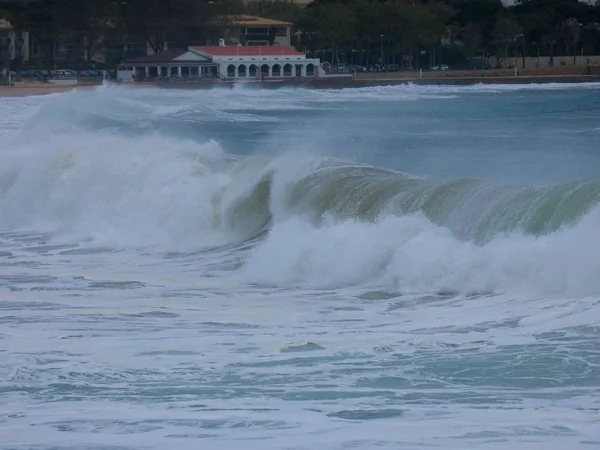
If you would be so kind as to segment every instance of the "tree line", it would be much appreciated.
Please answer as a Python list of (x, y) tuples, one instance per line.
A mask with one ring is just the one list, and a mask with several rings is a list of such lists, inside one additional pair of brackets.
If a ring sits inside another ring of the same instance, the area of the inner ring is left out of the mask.
[(170, 48), (194, 44), (215, 43), (236, 15), (248, 14), (294, 22), (292, 45), (333, 64), (352, 64), (365, 65), (399, 64), (416, 68), (430, 64), (458, 64), (476, 57), (550, 56), (559, 55), (598, 54), (600, 50), (600, 3), (595, 6), (576, 0), (517, 0), (512, 7), (505, 7), (501, 0), (404, 0), (386, 1), (364, 0), (315, 0), (306, 6), (283, 0), (244, 2), (240, 0), (0, 0), (0, 16), (10, 20), (16, 29), (29, 31), (36, 41), (43, 59), (51, 60), (57, 42), (70, 41), (89, 57), (99, 42), (129, 42), (136, 39), (146, 43), (155, 53)]

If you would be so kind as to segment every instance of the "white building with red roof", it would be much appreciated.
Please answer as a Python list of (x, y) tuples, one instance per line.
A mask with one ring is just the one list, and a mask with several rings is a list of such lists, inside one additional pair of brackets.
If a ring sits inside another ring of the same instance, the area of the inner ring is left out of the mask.
[(316, 77), (319, 73), (320, 63), (319, 59), (307, 58), (305, 54), (292, 48), (280, 45), (264, 46), (260, 45), (242, 46), (225, 46), (222, 40), (219, 46), (192, 46), (185, 50), (171, 50), (130, 60), (124, 61), (119, 68), (118, 77), (120, 81), (175, 79), (174, 80), (212, 77), (235, 80), (240, 79), (255, 79), (309, 77)]

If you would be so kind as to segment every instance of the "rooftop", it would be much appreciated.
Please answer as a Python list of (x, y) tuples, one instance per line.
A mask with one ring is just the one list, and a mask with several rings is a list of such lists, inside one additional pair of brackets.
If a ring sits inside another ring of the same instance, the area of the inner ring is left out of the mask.
[[(212, 56), (304, 56), (304, 53), (288, 47), (282, 46), (193, 46), (186, 50), (168, 50), (154, 54), (125, 60), (122, 64), (143, 64), (147, 65), (171, 63), (177, 58), (177, 63), (196, 62), (210, 62)], [(179, 58), (187, 53), (188, 55), (183, 58)]]
[(221, 56), (265, 56), (292, 55), (297, 56), (305, 54), (292, 48), (279, 45), (274, 46), (196, 46), (190, 47), (190, 49), (210, 55)]
[(238, 15), (231, 18), (233, 25), (250, 26), (282, 26), (280, 27), (288, 26), (292, 26), (292, 23), (271, 19), (248, 15)]
[(0, 19), (0, 29), (12, 29), (12, 24), (4, 19)]

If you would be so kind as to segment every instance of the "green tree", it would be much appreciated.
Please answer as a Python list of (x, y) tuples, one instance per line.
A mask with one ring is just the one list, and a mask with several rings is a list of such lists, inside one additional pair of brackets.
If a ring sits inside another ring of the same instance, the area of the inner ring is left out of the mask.
[(95, 48), (100, 45), (108, 29), (112, 28), (118, 19), (118, 9), (117, 2), (110, 0), (61, 0), (60, 15), (58, 22), (63, 35), (72, 39), (77, 42), (87, 61), (91, 60)]
[(468, 57), (472, 58), (484, 50), (483, 28), (480, 23), (469, 23), (464, 26), (462, 30), (463, 46), (465, 50)]
[(294, 22), (298, 19), (302, 12), (303, 8), (301, 5), (285, 0), (261, 0), (257, 1), (254, 1), (244, 4), (238, 9), (246, 14), (289, 22)]
[(29, 31), (31, 39), (35, 40), (42, 53), (42, 59), (49, 61), (54, 58), (57, 41), (72, 40), (79, 44), (79, 50), (89, 59), (94, 47), (101, 39), (105, 32), (107, 27), (112, 26), (118, 18), (117, 0), (38, 0), (34, 2), (4, 2), (2, 6), (5, 14), (17, 29)]
[(320, 50), (325, 52), (330, 58), (332, 63), (339, 63), (339, 57), (341, 52), (343, 54), (348, 43), (352, 40), (356, 25), (356, 18), (350, 8), (342, 4), (333, 3), (317, 5), (311, 8), (307, 8), (304, 15), (299, 20), (299, 24), (305, 31), (309, 33), (310, 41), (303, 41), (313, 47), (318, 46)]
[(593, 9), (590, 5), (574, 0), (520, 0), (518, 4), (513, 9), (517, 18), (522, 25), (527, 42), (537, 42), (548, 48), (550, 57), (551, 65), (554, 65), (554, 56), (557, 46), (561, 44), (568, 44), (571, 39), (572, 33), (565, 33), (566, 24), (574, 20), (587, 23), (592, 16)]
[[(475, 47), (483, 48), (492, 43), (492, 34), (497, 21), (504, 10), (501, 0), (448, 0), (449, 5), (454, 9), (454, 16), (452, 21), (459, 26), (463, 30), (462, 37), (463, 44), (472, 49)], [(475, 38), (478, 42), (467, 42), (471, 38)]]
[(200, 36), (209, 34), (208, 30), (221, 12), (219, 5), (207, 0), (122, 0), (120, 10), (121, 23), (126, 30), (133, 35), (142, 36), (155, 53), (165, 50), (166, 44), (169, 40), (176, 41), (184, 41), (194, 37), (197, 41)]
[(453, 13), (452, 9), (440, 3), (433, 2), (421, 6), (415, 9), (413, 19), (413, 24), (411, 32), (413, 39), (413, 47), (415, 48), (417, 56), (417, 70), (420, 66), (420, 56), (422, 50), (430, 53), (441, 45), (441, 38), (446, 32), (450, 28), (448, 24), (452, 17)]
[(506, 58), (510, 56), (509, 51), (510, 45), (514, 43), (522, 33), (522, 27), (513, 17), (506, 15), (498, 19), (492, 34), (499, 49), (501, 48), (502, 52), (497, 52), (498, 57), (502, 56)]

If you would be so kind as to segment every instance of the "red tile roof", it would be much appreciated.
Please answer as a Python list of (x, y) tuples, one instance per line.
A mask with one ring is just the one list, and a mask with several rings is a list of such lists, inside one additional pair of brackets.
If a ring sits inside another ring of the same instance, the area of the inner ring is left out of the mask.
[(232, 17), (232, 25), (255, 26), (292, 26), (292, 23), (271, 19), (248, 15), (241, 15)]
[(278, 45), (276, 46), (195, 46), (190, 48), (192, 49), (209, 55), (222, 56), (295, 56), (304, 55), (304, 53), (288, 47)]

